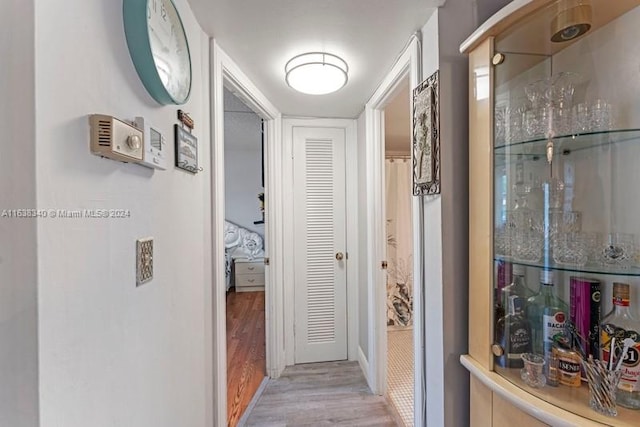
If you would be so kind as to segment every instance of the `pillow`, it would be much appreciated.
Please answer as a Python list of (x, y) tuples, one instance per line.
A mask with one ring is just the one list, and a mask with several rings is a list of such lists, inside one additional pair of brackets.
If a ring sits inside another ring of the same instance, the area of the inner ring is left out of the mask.
[(236, 225), (225, 220), (225, 232), (224, 236), (225, 248), (229, 248), (237, 246), (241, 243), (240, 228)]

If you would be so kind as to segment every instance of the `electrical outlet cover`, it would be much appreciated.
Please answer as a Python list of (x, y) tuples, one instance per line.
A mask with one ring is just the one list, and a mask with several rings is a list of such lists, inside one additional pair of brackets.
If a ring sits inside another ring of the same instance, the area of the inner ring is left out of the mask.
[(137, 254), (136, 267), (137, 287), (153, 279), (153, 238), (140, 239), (136, 240), (136, 252)]

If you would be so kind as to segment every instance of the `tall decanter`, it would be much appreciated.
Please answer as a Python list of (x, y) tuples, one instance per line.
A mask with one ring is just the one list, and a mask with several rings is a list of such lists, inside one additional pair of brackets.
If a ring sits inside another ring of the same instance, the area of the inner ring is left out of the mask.
[(623, 341), (628, 338), (635, 340), (635, 345), (629, 349), (622, 364), (622, 372), (616, 395), (616, 403), (624, 407), (632, 409), (640, 409), (640, 322), (634, 318), (630, 310), (629, 284), (613, 283), (613, 310), (602, 319), (600, 329), (601, 360), (609, 360), (611, 348), (611, 339), (615, 337), (614, 356), (619, 356), (623, 348)]

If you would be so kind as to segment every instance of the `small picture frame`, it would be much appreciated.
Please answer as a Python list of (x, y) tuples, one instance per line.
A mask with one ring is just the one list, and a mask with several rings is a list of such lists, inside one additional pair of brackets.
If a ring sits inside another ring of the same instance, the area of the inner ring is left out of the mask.
[(413, 147), (412, 151), (413, 163), (413, 196), (440, 194), (440, 151), (439, 128), (439, 73), (438, 70), (413, 90)]
[(175, 131), (175, 166), (189, 172), (194, 174), (199, 171), (198, 164), (198, 151), (197, 138), (177, 124), (174, 125)]

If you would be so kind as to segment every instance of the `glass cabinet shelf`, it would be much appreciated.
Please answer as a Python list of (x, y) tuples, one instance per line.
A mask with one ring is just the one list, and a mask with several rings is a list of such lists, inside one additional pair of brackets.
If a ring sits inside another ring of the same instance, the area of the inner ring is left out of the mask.
[[(640, 129), (620, 129), (613, 130), (557, 136), (552, 139), (554, 144), (554, 154), (568, 154), (576, 151), (617, 144), (628, 143), (635, 141), (640, 142)], [(538, 138), (535, 139), (500, 145), (496, 146), (494, 152), (497, 164), (503, 161), (509, 162), (511, 158), (515, 161), (518, 155), (522, 155), (525, 160), (536, 160), (539, 158), (546, 158), (546, 154), (548, 138)]]
[(598, 264), (588, 264), (581, 266), (575, 266), (551, 263), (520, 261), (511, 257), (501, 256), (496, 256), (493, 261), (503, 261), (514, 265), (518, 265), (543, 269), (563, 271), (578, 273), (584, 273), (621, 276), (636, 277), (640, 277), (640, 267), (628, 267), (605, 266)]

